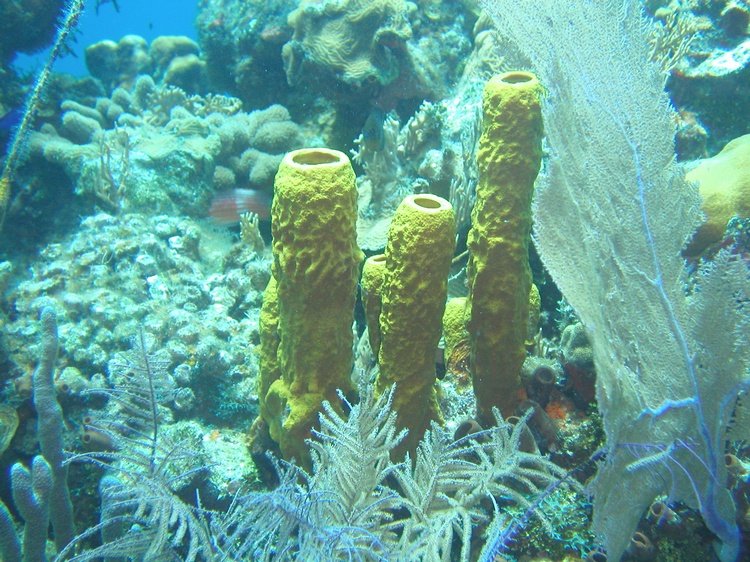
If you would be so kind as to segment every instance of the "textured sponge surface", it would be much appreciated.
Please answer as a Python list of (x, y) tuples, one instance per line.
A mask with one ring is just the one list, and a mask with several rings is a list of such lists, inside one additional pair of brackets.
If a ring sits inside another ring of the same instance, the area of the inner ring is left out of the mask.
[(271, 383), (264, 399), (264, 409), (271, 435), (279, 443), (286, 459), (294, 458), (309, 467), (309, 455), (305, 442), (310, 436), (324, 400), (330, 401), (335, 407), (338, 402), (337, 390), (352, 391), (350, 375), (353, 361), (353, 344), (352, 329), (359, 265), (363, 256), (356, 243), (356, 190), (354, 173), (347, 157), (341, 152), (325, 149), (303, 149), (288, 153), (282, 161), (275, 182), (275, 194), (272, 207), (273, 269), (278, 299), (278, 348), (277, 355), (280, 377)]

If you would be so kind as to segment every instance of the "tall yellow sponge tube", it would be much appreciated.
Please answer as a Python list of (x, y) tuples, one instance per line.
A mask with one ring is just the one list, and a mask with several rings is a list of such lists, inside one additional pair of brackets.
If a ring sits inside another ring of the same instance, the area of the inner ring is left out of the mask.
[(361, 288), (362, 301), (364, 307), (369, 340), (372, 351), (375, 357), (379, 355), (380, 341), (380, 323), (379, 319), (381, 311), (382, 300), (381, 296), (386, 267), (385, 254), (377, 254), (366, 259), (363, 266), (360, 284)]
[(390, 226), (385, 252), (385, 270), (381, 294), (379, 366), (380, 370), (376, 383), (379, 393), (396, 383), (393, 406), (399, 427), (408, 429), (409, 433), (396, 452), (399, 456), (407, 450), (413, 451), (431, 422), (441, 420), (435, 388), (435, 357), (442, 330), (442, 320), (447, 294), (447, 284), (455, 243), (455, 216), (450, 202), (430, 194), (408, 195), (398, 207)]
[(468, 244), (470, 255), (467, 271), (469, 286), (466, 315), (466, 326), (470, 336), (471, 350), (470, 367), (477, 404), (477, 418), (486, 423), (493, 423), (492, 407), (497, 406), (505, 417), (513, 414), (519, 401), (520, 384), (519, 375), (525, 356), (525, 344), (529, 315), (529, 296), (532, 282), (528, 252), (532, 222), (531, 206), (534, 182), (541, 166), (543, 127), (541, 112), (541, 87), (534, 75), (524, 72), (511, 72), (493, 77), (485, 87), (483, 101), (483, 123), (477, 158), (479, 174)]
[(363, 255), (356, 243), (355, 223), (357, 214), (355, 176), (347, 156), (338, 151), (320, 148), (292, 151), (283, 158), (275, 179), (274, 198), (271, 214), (273, 261), (272, 272), (275, 279), (278, 299), (278, 331), (279, 343), (277, 355), (280, 377), (272, 382), (264, 398), (262, 411), (269, 426), (271, 437), (278, 442), (286, 459), (296, 458), (303, 466), (309, 467), (310, 459), (305, 440), (311, 436), (311, 428), (316, 424), (323, 400), (338, 404), (337, 390), (352, 392), (353, 336), (352, 329), (359, 268)]
[(277, 285), (275, 278), (272, 275), (263, 294), (263, 299), (259, 319), (259, 337), (260, 341), (259, 358), (259, 365), (260, 375), (258, 383), (258, 392), (261, 417), (269, 424), (269, 433), (273, 433), (275, 440), (278, 440), (280, 433), (279, 420), (274, 420), (275, 424), (271, 425), (271, 415), (267, 412), (265, 398), (272, 383), (282, 377), (278, 362), (278, 349), (279, 345), (278, 326), (279, 311)]

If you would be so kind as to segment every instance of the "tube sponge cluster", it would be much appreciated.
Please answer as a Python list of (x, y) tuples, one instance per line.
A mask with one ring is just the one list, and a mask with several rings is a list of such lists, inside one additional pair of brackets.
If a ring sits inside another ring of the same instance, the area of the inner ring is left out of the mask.
[(492, 423), (492, 407), (499, 407), (504, 417), (513, 414), (519, 401), (520, 384), (519, 375), (526, 354), (525, 345), (529, 315), (529, 297), (532, 282), (528, 252), (532, 222), (531, 206), (534, 182), (541, 166), (543, 127), (541, 112), (541, 85), (531, 73), (509, 72), (492, 78), (485, 87), (483, 102), (484, 118), (477, 159), (479, 176), (468, 244), (470, 258), (467, 268), (469, 287), (466, 314), (466, 326), (470, 336), (471, 348), (470, 366), (477, 403), (477, 416), (482, 421)]
[[(284, 456), (309, 466), (309, 454), (305, 443), (324, 400), (338, 404), (336, 391), (352, 392), (352, 327), (358, 268), (363, 256), (356, 242), (356, 191), (354, 174), (345, 154), (327, 149), (309, 149), (286, 154), (276, 177), (272, 217), (274, 277), (268, 288), (261, 317), (261, 413)], [(470, 367), (480, 423), (493, 423), (493, 406), (507, 416), (513, 414), (521, 398), (520, 373), (538, 313), (538, 304), (530, 311), (531, 273), (528, 258), (533, 187), (541, 162), (542, 121), (539, 83), (532, 74), (513, 72), (490, 79), (485, 89), (483, 130), (478, 153), (479, 180), (468, 245), (470, 256), (467, 272), (470, 290), (465, 302), (453, 303), (447, 323), (446, 341), (451, 348), (468, 335), (471, 351)], [(362, 291), (371, 347), (378, 360), (377, 393), (381, 393), (396, 385), (393, 401), (398, 426), (410, 432), (393, 455), (413, 451), (432, 422), (442, 420), (435, 387), (435, 360), (446, 308), (447, 286), (455, 244), (456, 223), (453, 208), (446, 200), (428, 193), (406, 196), (393, 216), (384, 255), (370, 257), (363, 268)]]
[(385, 253), (385, 268), (381, 291), (381, 311), (379, 317), (380, 341), (378, 357), (380, 370), (376, 383), (378, 392), (383, 392), (396, 382), (393, 405), (399, 427), (408, 429), (409, 433), (395, 454), (408, 450), (413, 451), (432, 421), (442, 420), (435, 390), (435, 354), (441, 335), (442, 318), (445, 308), (448, 278), (455, 245), (455, 214), (449, 202), (432, 194), (420, 194), (406, 197), (399, 206), (391, 222)]
[[(353, 343), (352, 328), (359, 267), (364, 256), (356, 243), (356, 197), (355, 176), (348, 158), (341, 152), (322, 148), (290, 151), (282, 161), (275, 179), (275, 195), (272, 207), (273, 267), (275, 293), (268, 295), (270, 302), (277, 298), (277, 305), (269, 304), (267, 328), (272, 329), (275, 315), (274, 306), (278, 306), (276, 366), (270, 356), (261, 358), (261, 412), (269, 426), (270, 435), (280, 446), (285, 459), (295, 458), (304, 466), (309, 466), (309, 453), (305, 444), (325, 400), (334, 405), (338, 403), (337, 389), (346, 393), (353, 390), (350, 374), (353, 362)], [(272, 334), (264, 334), (268, 345), (265, 351), (271, 354), (274, 343)]]

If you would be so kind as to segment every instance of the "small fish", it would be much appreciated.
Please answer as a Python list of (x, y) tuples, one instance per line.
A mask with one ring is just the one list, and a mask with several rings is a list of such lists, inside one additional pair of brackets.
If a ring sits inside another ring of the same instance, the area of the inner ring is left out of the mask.
[(378, 108), (374, 108), (369, 115), (364, 125), (362, 132), (362, 142), (365, 147), (372, 151), (382, 150), (385, 142), (384, 125), (386, 114)]
[(263, 191), (248, 189), (234, 189), (215, 196), (211, 204), (209, 211), (209, 215), (213, 220), (215, 224), (222, 226), (234, 224), (240, 222), (240, 216), (246, 212), (251, 212), (256, 213), (261, 220), (267, 220), (270, 216), (271, 198), (269, 194)]
[[(97, 0), (96, 3), (95, 7), (95, 11), (96, 15), (98, 15), (100, 6), (106, 3), (110, 0)], [(112, 3), (115, 10), (115, 11), (119, 13), (119, 6), (117, 2), (117, 0), (111, 0)]]

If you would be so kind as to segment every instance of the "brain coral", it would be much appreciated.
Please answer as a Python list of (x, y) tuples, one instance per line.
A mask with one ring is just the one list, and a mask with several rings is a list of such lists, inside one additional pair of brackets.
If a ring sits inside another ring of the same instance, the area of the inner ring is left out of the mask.
[(305, 67), (308, 60), (329, 70), (346, 83), (357, 85), (370, 81), (375, 81), (386, 86), (399, 76), (399, 65), (397, 52), (411, 36), (411, 29), (407, 17), (407, 3), (403, 0), (344, 0), (340, 2), (321, 2), (314, 0), (302, 0), (299, 7), (289, 15), (289, 23), (294, 29), (294, 36), (284, 47), (282, 51), (287, 78), (290, 84), (298, 83), (306, 71)]

